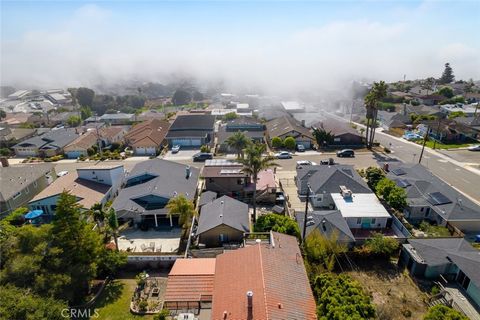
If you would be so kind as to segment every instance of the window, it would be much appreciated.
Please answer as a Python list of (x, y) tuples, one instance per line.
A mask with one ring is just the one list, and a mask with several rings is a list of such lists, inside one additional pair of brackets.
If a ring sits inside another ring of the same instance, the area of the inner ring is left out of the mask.
[(360, 225), (362, 220), (361, 218), (357, 218), (357, 225)]
[(13, 195), (13, 199), (17, 199), (21, 194), (21, 192), (18, 192)]
[(334, 138), (334, 142), (340, 142), (341, 140), (341, 138)]
[(376, 222), (376, 218), (372, 218), (371, 223), (371, 224), (375, 224)]
[(29, 187), (27, 187), (29, 186), (25, 187), (24, 192), (26, 195), (29, 193)]
[(237, 179), (237, 183), (238, 185), (242, 185), (243, 184), (243, 180), (241, 179)]
[(423, 206), (420, 210), (420, 212), (423, 212), (424, 210)]

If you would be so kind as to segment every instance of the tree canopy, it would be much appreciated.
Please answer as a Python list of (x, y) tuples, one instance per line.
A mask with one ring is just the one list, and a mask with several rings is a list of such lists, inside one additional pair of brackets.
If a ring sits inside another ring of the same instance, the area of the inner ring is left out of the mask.
[(243, 151), (246, 147), (252, 143), (252, 140), (248, 137), (242, 132), (238, 131), (231, 135), (231, 136), (227, 138), (226, 143), (230, 148), (234, 150), (237, 155), (237, 158), (243, 158), (244, 154), (244, 151)]
[(296, 140), (292, 137), (286, 137), (283, 142), (284, 147), (290, 150), (294, 150), (296, 146)]
[(348, 251), (347, 246), (338, 241), (338, 232), (334, 232), (328, 237), (324, 236), (318, 229), (316, 229), (305, 238), (304, 246), (306, 257), (310, 265), (318, 265), (326, 270), (333, 271), (338, 262), (340, 255)]
[(377, 195), (381, 196), (392, 208), (399, 210), (403, 209), (407, 205), (406, 198), (407, 198), (405, 190), (402, 188), (397, 186), (395, 182), (385, 177), (377, 183), (375, 188)]
[(175, 105), (184, 105), (189, 104), (192, 98), (190, 93), (187, 91), (183, 89), (177, 89), (173, 95), (172, 99), (172, 103)]
[(263, 232), (274, 231), (294, 236), (300, 239), (300, 231), (298, 225), (295, 220), (287, 216), (271, 213), (272, 214), (261, 215), (257, 220), (254, 226), (254, 232)]
[(452, 308), (448, 307), (444, 305), (437, 305), (430, 308), (429, 307), (428, 313), (424, 316), (424, 320), (468, 320), (468, 317), (465, 316), (456, 310)]
[(332, 143), (333, 143), (334, 139), (334, 135), (329, 131), (328, 132), (323, 128), (315, 128), (313, 131), (313, 135), (316, 141), (319, 146), (327, 146)]
[(273, 149), (274, 148), (279, 148), (283, 147), (283, 142), (281, 138), (279, 137), (273, 137), (271, 141)]
[(446, 63), (445, 66), (444, 70), (440, 79), (439, 80), (440, 83), (445, 84), (452, 83), (455, 79), (453, 72), (453, 70), (449, 63)]
[(399, 245), (398, 241), (395, 239), (390, 237), (386, 237), (380, 233), (374, 233), (373, 236), (366, 240), (361, 250), (363, 253), (389, 257), (398, 251)]
[(189, 200), (183, 195), (179, 195), (175, 197), (170, 199), (167, 205), (168, 214), (171, 218), (173, 215), (178, 216), (179, 222), (182, 228), (185, 233), (191, 225), (192, 218), (197, 214), (194, 207), (193, 203)]
[(379, 181), (385, 177), (385, 174), (382, 169), (381, 169), (377, 167), (368, 167), (365, 171), (365, 177), (367, 178), (367, 182), (370, 188), (375, 191), (376, 186)]
[(73, 115), (69, 117), (66, 122), (71, 127), (76, 127), (81, 124), (82, 120), (79, 116)]
[(329, 273), (323, 273), (315, 278), (312, 285), (314, 295), (317, 301), (317, 315), (319, 320), (343, 319), (356, 320), (373, 319), (375, 316), (375, 309), (370, 297), (366, 295), (358, 282), (345, 275), (336, 275)]
[(446, 87), (443, 87), (438, 90), (438, 94), (439, 94), (447, 98), (452, 98), (454, 96), (454, 92), (452, 88), (448, 86), (444, 86)]
[(95, 95), (95, 92), (91, 89), (83, 87), (79, 87), (81, 88), (76, 89), (75, 96), (76, 100), (79, 104), (81, 106), (92, 107)]

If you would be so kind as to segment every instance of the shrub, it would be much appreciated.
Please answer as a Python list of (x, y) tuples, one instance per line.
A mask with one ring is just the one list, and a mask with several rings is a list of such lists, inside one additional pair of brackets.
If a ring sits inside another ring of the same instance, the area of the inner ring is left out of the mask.
[(207, 153), (210, 152), (210, 147), (206, 145), (202, 145), (200, 151), (203, 152)]
[(431, 307), (426, 314), (423, 319), (426, 320), (468, 320), (468, 318), (459, 312), (452, 308), (448, 307), (444, 305), (437, 305), (432, 307)]
[(399, 245), (398, 241), (393, 238), (387, 237), (380, 233), (374, 233), (372, 237), (366, 240), (365, 243), (360, 250), (357, 250), (358, 253), (369, 255), (372, 254), (374, 255), (388, 257), (392, 255), (398, 251)]
[(282, 142), (281, 138), (277, 137), (273, 137), (272, 140), (272, 147), (275, 148), (279, 148), (283, 147), (283, 140)]
[(290, 150), (294, 150), (296, 146), (296, 142), (294, 138), (292, 137), (286, 137), (283, 142), (284, 147)]
[(141, 300), (138, 305), (139, 311), (143, 312), (147, 311), (148, 307), (148, 302), (145, 300)]
[(295, 220), (289, 217), (273, 213), (263, 215), (258, 218), (254, 226), (255, 232), (263, 232), (274, 231), (290, 235), (295, 236), (300, 240), (300, 231), (298, 225)]
[(391, 153), (391, 150), (389, 148), (385, 147), (384, 148), (384, 152), (387, 153)]
[(238, 116), (235, 112), (232, 112), (225, 114), (224, 118), (226, 119), (224, 120), (230, 121), (235, 119), (239, 117)]
[(372, 188), (375, 192), (378, 182), (381, 180), (385, 177), (385, 173), (380, 168), (376, 167), (368, 167), (365, 171), (365, 177), (367, 178), (367, 182), (370, 188)]
[(166, 320), (169, 315), (170, 317), (170, 313), (168, 309), (162, 309), (158, 314), (154, 316), (154, 320)]

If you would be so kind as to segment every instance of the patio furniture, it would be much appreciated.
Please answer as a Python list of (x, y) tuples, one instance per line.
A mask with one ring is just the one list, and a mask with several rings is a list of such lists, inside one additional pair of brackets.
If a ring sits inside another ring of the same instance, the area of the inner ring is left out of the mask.
[(146, 245), (144, 244), (142, 244), (141, 247), (142, 251), (146, 251), (147, 249)]
[(155, 243), (154, 242), (150, 242), (149, 247), (150, 249), (151, 247), (152, 251), (153, 253), (155, 248)]

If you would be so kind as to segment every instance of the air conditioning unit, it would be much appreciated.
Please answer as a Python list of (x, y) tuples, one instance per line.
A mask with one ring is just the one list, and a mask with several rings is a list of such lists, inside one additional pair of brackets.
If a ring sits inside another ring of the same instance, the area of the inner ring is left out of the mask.
[(352, 191), (345, 186), (340, 186), (340, 192), (343, 198), (351, 198), (352, 196)]

